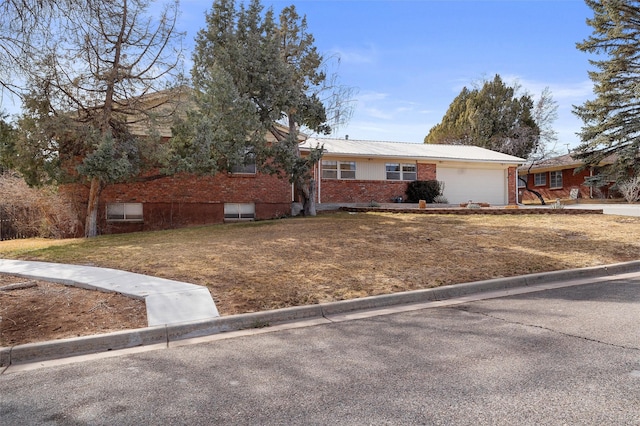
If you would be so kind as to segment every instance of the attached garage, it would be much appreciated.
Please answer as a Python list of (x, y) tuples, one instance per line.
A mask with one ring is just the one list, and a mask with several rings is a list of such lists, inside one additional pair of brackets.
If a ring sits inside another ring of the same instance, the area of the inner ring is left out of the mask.
[(299, 146), (303, 154), (315, 148), (323, 147), (323, 157), (314, 171), (317, 183), (316, 202), (322, 204), (387, 203), (404, 199), (408, 185), (415, 180), (436, 180), (444, 182), (444, 194), (449, 204), (458, 204), (467, 202), (488, 203), (495, 206), (513, 204), (517, 202), (516, 168), (526, 161), (520, 158), (475, 146), (368, 141), (347, 139), (323, 139), (309, 138)]
[(503, 169), (493, 169), (473, 168), (468, 166), (463, 166), (451, 167), (438, 165), (436, 169), (437, 180), (444, 182), (444, 195), (450, 203), (457, 204), (471, 201), (478, 202), (485, 202), (494, 205), (501, 205), (508, 204), (507, 181), (507, 171)]

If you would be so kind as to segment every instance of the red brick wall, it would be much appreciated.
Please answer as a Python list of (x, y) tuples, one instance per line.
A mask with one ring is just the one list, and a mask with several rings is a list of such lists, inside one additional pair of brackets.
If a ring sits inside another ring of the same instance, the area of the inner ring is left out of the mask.
[(425, 164), (417, 163), (417, 180), (436, 180), (436, 164)]
[(230, 175), (221, 173), (214, 176), (196, 176), (184, 174), (143, 182), (111, 185), (103, 190), (102, 199), (111, 202), (127, 202), (131, 201), (147, 203), (175, 202), (188, 203), (208, 203), (215, 202), (244, 203), (248, 202), (263, 203), (290, 203), (291, 187), (287, 180), (272, 176), (259, 174), (253, 175)]
[(508, 172), (508, 204), (516, 204), (517, 202), (516, 194), (517, 180), (517, 167), (509, 167)]
[(392, 202), (397, 197), (406, 198), (405, 192), (409, 181), (351, 180), (322, 179), (321, 184), (321, 203), (367, 203), (373, 201), (381, 203), (387, 203)]
[[(262, 174), (250, 175), (229, 175), (220, 173), (214, 176), (196, 176), (184, 174), (147, 181), (112, 185), (105, 188), (100, 196), (99, 217), (99, 233), (112, 233), (173, 228), (194, 225), (221, 223), (224, 219), (224, 203), (255, 203), (256, 219), (266, 219), (283, 216), (290, 213), (291, 203), (291, 187), (287, 179)], [(107, 222), (105, 217), (106, 203), (121, 202), (143, 203), (144, 222), (140, 223)], [(80, 218), (83, 224), (88, 194), (88, 187), (81, 185), (67, 185), (61, 189), (68, 193), (73, 193), (76, 201), (79, 206)]]
[[(536, 186), (533, 172), (528, 176), (527, 185), (529, 188), (541, 193), (545, 200), (566, 199), (570, 198), (570, 193), (572, 189), (578, 189), (580, 193), (579, 198), (590, 198), (590, 188), (584, 185), (585, 179), (591, 172), (587, 169), (575, 174), (573, 168), (562, 170), (562, 175), (563, 183), (562, 188), (550, 188), (550, 177), (549, 172), (544, 172), (546, 175), (546, 184), (541, 186)], [(521, 187), (517, 189), (522, 195), (522, 201), (538, 201), (537, 196)]]

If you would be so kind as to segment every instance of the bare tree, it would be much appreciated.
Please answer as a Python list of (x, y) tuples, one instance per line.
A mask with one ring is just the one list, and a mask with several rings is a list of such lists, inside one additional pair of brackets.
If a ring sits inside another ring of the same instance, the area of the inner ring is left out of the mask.
[(552, 156), (557, 155), (556, 148), (558, 138), (557, 131), (554, 130), (553, 125), (558, 115), (557, 111), (558, 107), (557, 103), (553, 98), (551, 90), (546, 86), (535, 103), (533, 113), (533, 118), (539, 129), (539, 136), (532, 150), (527, 159), (525, 166), (527, 169), (527, 173), (524, 178), (519, 176), (518, 179), (523, 182), (526, 190), (534, 194), (544, 206), (546, 204), (541, 194), (528, 186), (529, 177), (531, 173), (531, 169), (536, 165)]
[[(179, 4), (176, 0), (165, 5), (161, 13), (152, 19), (148, 14), (149, 0), (86, 0), (81, 7), (70, 7), (55, 23), (56, 36), (49, 40), (29, 69), (29, 93), (26, 98), (26, 112), (22, 119), (23, 149), (41, 153), (44, 147), (51, 152), (51, 158), (45, 164), (54, 172), (67, 171), (70, 166), (69, 160), (79, 158), (81, 162), (75, 170), (78, 179), (90, 185), (85, 230), (86, 237), (97, 235), (97, 216), (99, 197), (102, 190), (108, 184), (129, 179), (139, 174), (144, 158), (144, 139), (131, 134), (128, 127), (134, 122), (145, 120), (151, 125), (154, 117), (160, 110), (158, 102), (148, 102), (148, 95), (171, 86), (181, 74), (182, 51), (179, 42), (183, 36), (175, 30)], [(23, 168), (34, 165), (22, 164)]]

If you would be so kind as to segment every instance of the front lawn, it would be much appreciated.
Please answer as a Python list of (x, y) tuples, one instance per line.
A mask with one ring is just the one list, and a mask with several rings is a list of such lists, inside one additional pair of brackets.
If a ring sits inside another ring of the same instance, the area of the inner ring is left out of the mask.
[(377, 213), (334, 213), (316, 217), (221, 225), (155, 232), (103, 236), (92, 239), (58, 240), (29, 240), (0, 242), (0, 257), (102, 266), (194, 283), (208, 286), (221, 313), (225, 315), (337, 300), (531, 273), (599, 265), (640, 259), (640, 218), (598, 215), (478, 215), (468, 216)]

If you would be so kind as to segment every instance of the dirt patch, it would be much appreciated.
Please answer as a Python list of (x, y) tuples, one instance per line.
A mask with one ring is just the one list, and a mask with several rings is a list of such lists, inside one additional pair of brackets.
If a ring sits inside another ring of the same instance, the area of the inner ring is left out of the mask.
[(30, 280), (8, 275), (0, 274), (0, 287), (7, 285), (21, 283), (36, 284), (31, 287), (4, 291), (0, 291), (0, 345), (5, 347), (20, 344), (97, 334), (133, 328), (147, 327), (146, 309), (144, 301), (134, 299), (117, 294), (89, 290), (47, 282)]

